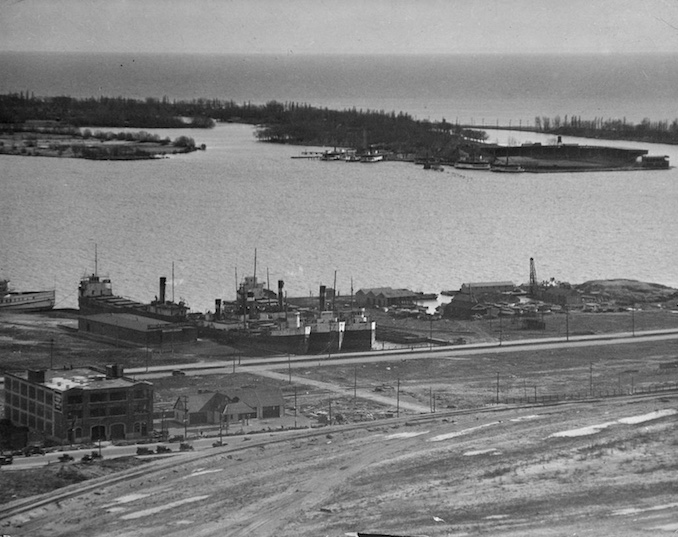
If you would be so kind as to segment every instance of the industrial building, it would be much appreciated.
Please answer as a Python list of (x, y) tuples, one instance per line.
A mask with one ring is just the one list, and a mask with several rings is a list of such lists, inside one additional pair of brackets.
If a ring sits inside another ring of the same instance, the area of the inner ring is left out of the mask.
[(104, 338), (112, 342), (133, 344), (151, 347), (168, 348), (176, 344), (195, 342), (197, 338), (197, 329), (191, 326), (128, 313), (103, 313), (94, 315), (79, 317), (78, 326), (80, 332), (90, 335)]
[(28, 427), (33, 436), (38, 436), (45, 440), (74, 443), (107, 440), (139, 439), (151, 436), (153, 425), (153, 385), (146, 381), (138, 381), (124, 376), (123, 366), (111, 365), (103, 369), (91, 367), (62, 370), (23, 371), (15, 373), (5, 372), (5, 418), (10, 420), (13, 425)]
[(419, 298), (418, 294), (412, 291), (405, 289), (394, 289), (390, 287), (381, 287), (379, 288), (360, 289), (355, 294), (355, 299), (358, 306), (363, 307), (388, 307), (403, 304), (410, 304)]

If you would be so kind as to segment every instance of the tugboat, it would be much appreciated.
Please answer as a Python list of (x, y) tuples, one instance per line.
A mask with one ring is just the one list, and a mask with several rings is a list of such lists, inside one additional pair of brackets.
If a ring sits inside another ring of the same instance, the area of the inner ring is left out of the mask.
[(30, 312), (47, 311), (53, 309), (55, 302), (55, 290), (43, 291), (28, 291), (24, 292), (10, 291), (9, 286), (9, 280), (0, 280), (0, 312)]

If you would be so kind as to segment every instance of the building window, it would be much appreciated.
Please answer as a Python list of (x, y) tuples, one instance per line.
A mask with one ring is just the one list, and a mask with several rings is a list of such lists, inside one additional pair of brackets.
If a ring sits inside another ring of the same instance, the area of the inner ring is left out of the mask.
[(28, 391), (27, 389), (27, 385), (23, 383), (21, 383), (21, 395), (22, 395), (26, 396)]
[(111, 407), (110, 410), (110, 415), (115, 416), (123, 415), (127, 414), (127, 408), (125, 407)]
[(91, 393), (89, 399), (91, 403), (105, 402), (107, 400), (107, 396), (108, 394), (104, 392), (99, 392), (97, 393)]
[(73, 404), (71, 405), (78, 404), (82, 404), (83, 400), (83, 398), (82, 394), (69, 394), (67, 398), (67, 404)]
[(97, 408), (91, 408), (89, 413), (91, 417), (101, 417), (106, 415), (106, 408), (104, 407), (101, 407)]
[(52, 393), (50, 392), (46, 392), (45, 395), (45, 404), (50, 406), (53, 404), (53, 400)]
[(36, 388), (33, 386), (29, 386), (29, 398), (34, 399), (36, 399)]
[(111, 392), (110, 396), (110, 400), (113, 401), (117, 401), (126, 400), (127, 398), (127, 393), (123, 391), (119, 391), (115, 392)]

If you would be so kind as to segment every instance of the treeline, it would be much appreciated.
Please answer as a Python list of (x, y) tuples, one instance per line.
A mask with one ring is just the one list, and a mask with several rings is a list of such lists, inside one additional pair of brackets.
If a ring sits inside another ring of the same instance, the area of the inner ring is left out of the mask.
[(351, 109), (342, 111), (289, 102), (283, 103), (272, 101), (260, 106), (249, 102), (238, 104), (232, 100), (196, 99), (185, 101), (149, 98), (142, 100), (106, 97), (79, 99), (65, 96), (40, 98), (26, 92), (0, 95), (0, 124), (22, 130), (37, 131), (55, 131), (78, 127), (187, 128), (208, 128), (214, 126), (214, 121), (237, 122), (258, 125), (257, 136), (260, 141), (291, 144), (350, 147), (360, 149), (379, 149), (434, 158), (458, 158), (460, 149), (473, 152), (473, 147), (488, 137), (483, 131), (464, 128), (447, 122), (444, 118), (438, 122), (416, 120), (406, 113)]
[(566, 116), (562, 118), (558, 115), (553, 118), (535, 116), (535, 131), (557, 135), (565, 135), (594, 138), (650, 142), (655, 143), (678, 144), (678, 119), (674, 119), (671, 123), (667, 121), (653, 121), (645, 117), (638, 125), (624, 119), (605, 119), (597, 117), (590, 120), (583, 119), (579, 116)]
[(447, 122), (444, 118), (439, 122), (422, 121), (414, 119), (405, 113), (350, 109), (341, 111), (289, 103), (268, 102), (265, 106), (268, 119), (257, 131), (257, 138), (263, 141), (304, 145), (337, 146), (361, 149), (382, 149), (400, 153), (426, 155), (444, 158), (452, 157), (463, 145), (484, 140), (488, 136), (484, 132), (465, 129)]
[(171, 102), (166, 97), (162, 99), (149, 98), (140, 100), (118, 97), (114, 98), (106, 97), (78, 99), (66, 96), (48, 97), (36, 97), (32, 94), (21, 92), (0, 95), (0, 124), (23, 125), (32, 121), (51, 122), (73, 127), (82, 127), (86, 126), (99, 127), (165, 128), (209, 128), (214, 126), (214, 122), (209, 116), (202, 114), (188, 116), (178, 113), (176, 103)]

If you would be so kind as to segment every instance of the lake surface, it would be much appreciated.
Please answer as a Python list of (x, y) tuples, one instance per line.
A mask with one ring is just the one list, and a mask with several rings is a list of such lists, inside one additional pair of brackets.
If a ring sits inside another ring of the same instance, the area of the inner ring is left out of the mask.
[[(212, 310), (215, 298), (234, 299), (236, 280), (254, 272), (254, 254), (257, 250), (257, 277), (268, 278), (273, 289), (282, 278), (289, 296), (316, 294), (320, 283), (332, 287), (336, 270), (337, 290), (343, 294), (366, 287), (389, 286), (429, 292), (458, 288), (463, 282), (506, 280), (522, 283), (529, 280), (529, 259), (534, 256), (539, 276), (578, 283), (597, 278), (634, 278), (678, 287), (676, 240), (678, 236), (675, 202), (678, 197), (677, 170), (513, 175), (447, 169), (441, 173), (398, 161), (367, 164), (291, 159), (306, 148), (258, 143), (250, 126), (233, 124), (200, 131), (158, 130), (162, 137), (186, 134), (207, 145), (207, 151), (153, 161), (115, 162), (0, 156), (2, 195), (0, 199), (0, 272), (20, 290), (56, 287), (58, 307), (76, 307), (79, 278), (94, 270), (94, 253), (97, 246), (99, 274), (111, 276), (115, 293), (146, 302), (158, 294), (158, 277), (168, 276), (169, 295), (185, 299), (194, 311)], [(491, 142), (548, 141), (548, 137), (527, 133), (491, 131)], [(668, 154), (674, 164), (678, 163), (678, 147), (596, 141), (592, 143), (649, 148), (651, 154)]]

